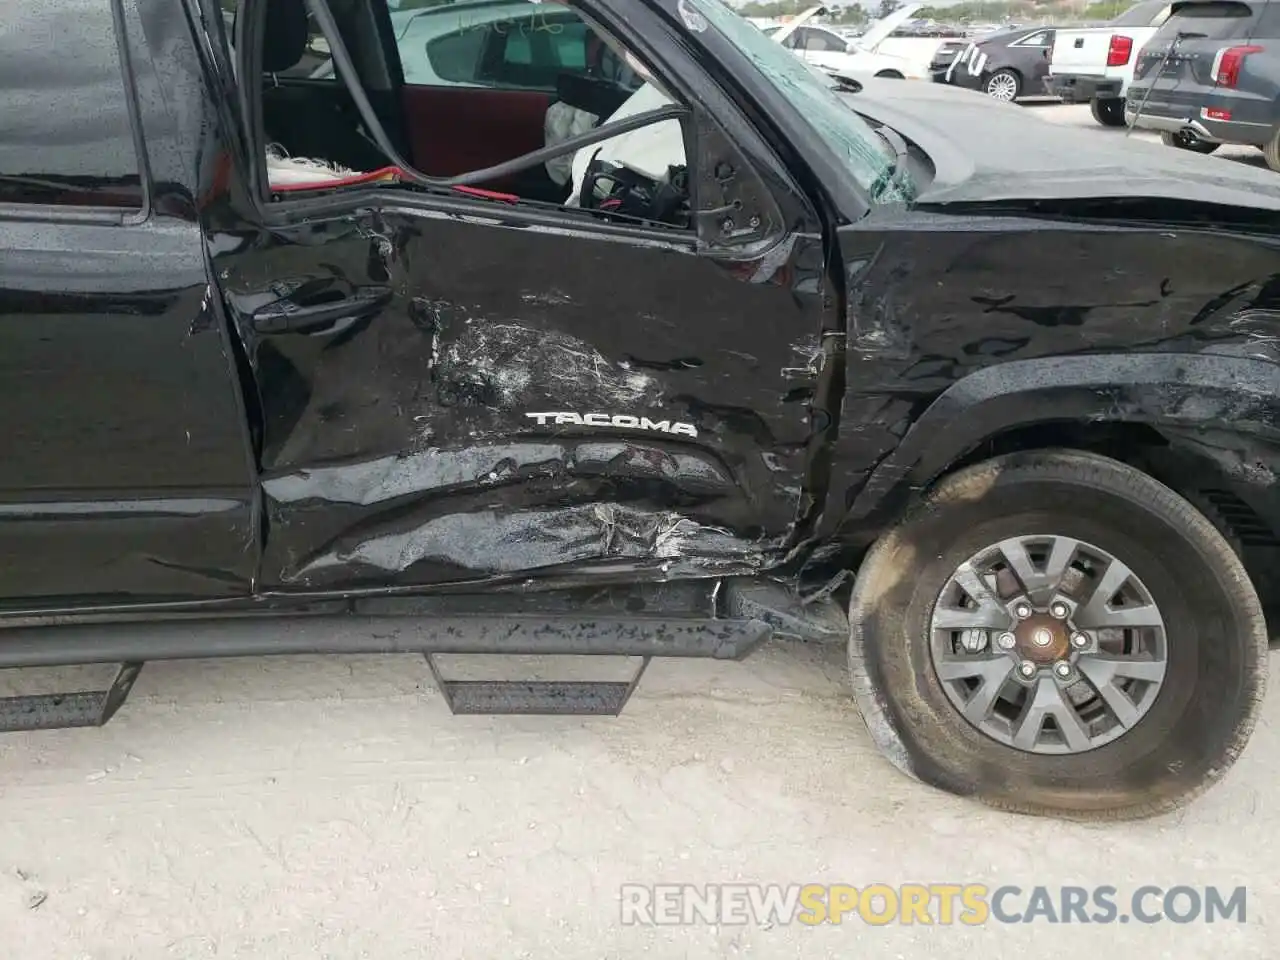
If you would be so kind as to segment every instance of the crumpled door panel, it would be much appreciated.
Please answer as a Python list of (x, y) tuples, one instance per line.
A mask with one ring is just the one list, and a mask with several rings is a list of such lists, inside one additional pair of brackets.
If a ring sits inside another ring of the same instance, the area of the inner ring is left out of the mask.
[[(258, 382), (263, 412), (262, 461), (267, 530), (261, 584), (264, 589), (336, 589), (346, 586), (409, 585), (567, 570), (595, 563), (652, 566), (660, 576), (757, 570), (777, 557), (794, 530), (811, 430), (806, 406), (819, 376), (816, 345), (821, 321), (821, 249), (799, 243), (773, 264), (739, 263), (732, 270), (673, 245), (647, 239), (574, 235), (546, 227), (398, 211), (326, 221), (264, 239), (251, 254), (226, 257), (228, 295)], [(289, 290), (325, 288), (324, 280), (346, 295), (376, 286), (394, 292), (385, 305), (361, 318), (303, 332), (255, 332), (251, 313)]]

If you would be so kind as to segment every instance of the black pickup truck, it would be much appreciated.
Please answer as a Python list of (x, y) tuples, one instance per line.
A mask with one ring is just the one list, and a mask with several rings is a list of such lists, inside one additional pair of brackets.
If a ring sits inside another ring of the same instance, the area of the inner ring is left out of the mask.
[[(839, 80), (817, 74), (717, 0), (583, 0), (569, 5), (480, 0), (389, 8), (382, 0), (44, 0), (0, 10), (0, 423), (0, 668), (120, 663), (109, 689), (4, 699), (0, 719), (7, 730), (102, 724), (118, 709), (145, 660), (324, 652), (422, 652), (454, 712), (619, 712), (635, 684), (447, 679), (440, 654), (569, 654), (741, 658), (770, 637), (848, 643), (853, 694), (874, 740), (896, 766), (930, 784), (1011, 809), (1062, 816), (1138, 816), (1174, 807), (1223, 775), (1250, 736), (1266, 681), (1267, 615), (1280, 616), (1280, 182), (1248, 167), (1048, 124), (1014, 106), (936, 84)], [(368, 631), (259, 633), (237, 629), (244, 617), (361, 617)]]

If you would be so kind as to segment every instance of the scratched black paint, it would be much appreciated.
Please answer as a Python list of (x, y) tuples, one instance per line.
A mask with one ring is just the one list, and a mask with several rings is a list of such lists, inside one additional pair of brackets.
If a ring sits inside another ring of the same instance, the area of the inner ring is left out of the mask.
[[(865, 516), (882, 523), (890, 503), (881, 498), (923, 485), (981, 441), (1020, 425), (1064, 419), (1182, 426), (1176, 396), (1204, 398), (1195, 415), (1201, 423), (1238, 419), (1238, 402), (1247, 401), (1262, 439), (1274, 445), (1280, 425), (1273, 332), (1280, 317), (1280, 237), (1192, 227), (1044, 220), (1018, 204), (1006, 203), (999, 217), (986, 216), (977, 224), (944, 211), (860, 223), (841, 236), (845, 251), (870, 251), (849, 301), (849, 401), (876, 428), (842, 435), (842, 453), (851, 467), (844, 497), (852, 510), (839, 518), (847, 529)], [(967, 407), (963, 425), (951, 413)], [(1258, 376), (1268, 385), (1259, 390), (1250, 386)]]
[[(798, 378), (813, 380), (817, 370), (791, 366), (796, 341), (820, 330), (822, 304), (782, 283), (745, 284), (713, 262), (673, 245), (640, 245), (618, 236), (550, 236), (522, 225), (398, 211), (308, 224), (304, 247), (287, 231), (272, 232), (244, 254), (222, 259), (228, 297), (261, 387), (265, 429), (261, 455), (269, 532), (262, 568), (263, 586), (293, 588), (456, 580), (499, 569), (529, 569), (633, 554), (605, 514), (628, 513), (650, 558), (664, 555), (652, 546), (672, 527), (690, 524), (734, 530), (739, 536), (715, 551), (753, 563), (786, 540), (794, 514), (808, 428), (802, 411), (783, 401)], [(357, 323), (299, 333), (256, 333), (252, 313), (284, 278), (318, 280), (323, 270), (355, 290), (386, 282), (396, 293), (383, 307)], [(539, 424), (526, 414), (545, 411), (615, 414), (695, 424), (700, 440), (691, 445), (657, 431)], [(354, 486), (371, 470), (397, 475), (395, 497), (340, 508), (314, 478), (341, 475)], [(607, 440), (609, 459), (582, 455), (582, 442)], [(636, 365), (630, 358), (642, 354), (672, 361)], [(474, 555), (480, 544), (503, 555), (483, 560)], [(286, 500), (274, 495), (283, 483), (294, 491)]]
[[(191, 32), (192, 12), (218, 17), (216, 3), (126, 0), (123, 10), (149, 181), (146, 222), (72, 222), (7, 208), (0, 282), (0, 411), (9, 447), (0, 471), (0, 602), (8, 612), (213, 601), (248, 603), (464, 586), (714, 577), (789, 569), (812, 554), (846, 562), (921, 486), (995, 436), (1042, 422), (1140, 424), (1237, 491), (1276, 528), (1280, 250), (1274, 228), (1244, 205), (1223, 206), (1229, 173), (1215, 183), (1213, 205), (1187, 197), (1104, 204), (1083, 195), (1017, 196), (1007, 184), (984, 199), (975, 186), (910, 210), (867, 207), (858, 189), (756, 68), (710, 31), (680, 31), (673, 0), (592, 6), (687, 82), (699, 107), (722, 121), (718, 142), (703, 121), (697, 143), (714, 167), (728, 155), (772, 207), (761, 221), (776, 232), (745, 250), (718, 249), (713, 232), (664, 236), (563, 221), (481, 201), (384, 189), (318, 205), (293, 221), (253, 199), (239, 108), (225, 98), (230, 70), (219, 38)], [(529, 411), (625, 414), (695, 424), (699, 436), (535, 423)], [(284, 303), (350, 303), (348, 314), (297, 328), (258, 311)], [(923, 179), (957, 166), (920, 164)]]

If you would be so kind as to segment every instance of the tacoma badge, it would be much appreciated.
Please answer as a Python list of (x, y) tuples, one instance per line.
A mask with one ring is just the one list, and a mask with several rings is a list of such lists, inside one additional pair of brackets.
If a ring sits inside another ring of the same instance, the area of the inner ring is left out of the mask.
[(578, 425), (649, 430), (697, 438), (697, 430), (692, 424), (667, 420), (654, 421), (649, 418), (629, 415), (611, 415), (599, 413), (581, 414), (569, 412), (542, 412), (538, 413), (525, 413), (526, 417), (535, 419), (540, 426), (546, 426), (549, 422), (559, 425)]

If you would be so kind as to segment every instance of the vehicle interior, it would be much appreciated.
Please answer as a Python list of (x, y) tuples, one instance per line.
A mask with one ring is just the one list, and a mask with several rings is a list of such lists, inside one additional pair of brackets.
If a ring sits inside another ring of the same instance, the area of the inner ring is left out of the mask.
[[(419, 187), (453, 189), (497, 200), (587, 209), (608, 217), (685, 228), (689, 225), (684, 139), (679, 120), (668, 119), (664, 144), (672, 162), (660, 173), (638, 174), (623, 156), (597, 160), (602, 143), (589, 144), (590, 164), (574, 150), (559, 158), (535, 157), (528, 163), (511, 163), (599, 128), (617, 113), (634, 114), (645, 108), (676, 105), (673, 97), (626, 107), (643, 89), (660, 89), (628, 65), (637, 63), (613, 36), (566, 4), (503, 0), (459, 0), (392, 12), (382, 0), (327, 0), (327, 7), (355, 76), (353, 85), (307, 0), (268, 0), (259, 31), (260, 70), (237, 67), (247, 94), (261, 107), (249, 115), (266, 154), (273, 199), (280, 201), (297, 191), (329, 190), (389, 180)], [(240, 0), (228, 41), (233, 47), (249, 35), (240, 12), (252, 8), (251, 0)], [(587, 168), (590, 190), (567, 180), (570, 162)], [(495, 175), (463, 187), (446, 181), (496, 167)], [(358, 104), (363, 98), (379, 129), (371, 129)], [(260, 82), (243, 83), (245, 69)]]

